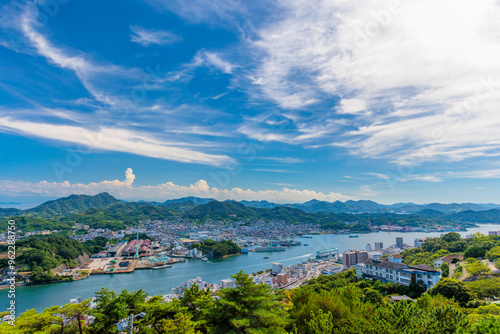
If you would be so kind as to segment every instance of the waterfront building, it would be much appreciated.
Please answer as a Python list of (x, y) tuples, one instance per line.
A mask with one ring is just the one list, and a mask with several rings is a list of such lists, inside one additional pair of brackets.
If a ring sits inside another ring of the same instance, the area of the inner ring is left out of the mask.
[(428, 289), (429, 289), (439, 282), (441, 273), (434, 268), (425, 264), (419, 265), (407, 265), (403, 263), (392, 262), (384, 259), (379, 260), (369, 259), (366, 261), (356, 265), (356, 274), (358, 278), (366, 278), (374, 280), (379, 280), (384, 283), (389, 282), (409, 286), (411, 282), (415, 283), (421, 280)]
[(339, 252), (338, 248), (331, 248), (333, 249), (329, 249), (321, 250), (316, 252), (316, 260), (329, 260), (338, 259), (339, 257)]
[(122, 241), (117, 243), (107, 250), (107, 257), (117, 257), (121, 255), (122, 250), (126, 247), (127, 243), (126, 241)]
[(280, 263), (273, 263), (272, 266), (272, 273), (275, 274), (281, 273), (282, 269), (283, 269), (283, 265)]
[(367, 252), (371, 252), (372, 250), (371, 244), (369, 243), (368, 243), (365, 248), (365, 249)]
[(383, 249), (383, 242), (375, 242), (375, 251), (379, 251)]
[(404, 246), (403, 239), (402, 237), (396, 237), (396, 246), (401, 250), (403, 250)]

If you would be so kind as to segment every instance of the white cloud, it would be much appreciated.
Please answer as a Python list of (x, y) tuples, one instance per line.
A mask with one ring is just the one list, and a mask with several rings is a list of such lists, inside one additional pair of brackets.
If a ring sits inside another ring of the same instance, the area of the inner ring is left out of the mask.
[[(400, 164), (410, 163), (414, 165), (433, 160), (457, 161), (470, 158), (500, 156), (500, 119), (497, 115), (500, 104), (500, 34), (500, 4), (494, 0), (477, 1), (467, 0), (459, 2), (448, 0), (438, 2), (429, 0), (392, 2), (384, 1), (340, 0), (336, 1), (318, 0), (313, 5), (306, 0), (280, 2), (283, 19), (258, 30), (258, 37), (251, 45), (260, 58), (260, 64), (250, 77), (266, 97), (287, 109), (307, 109), (316, 114), (322, 114), (309, 106), (336, 97), (342, 98), (338, 106), (332, 105), (337, 117), (345, 117), (345, 126), (351, 130), (334, 133), (327, 131), (319, 135), (334, 145), (348, 149), (352, 154), (367, 158), (384, 158)], [(256, 139), (299, 143), (300, 130), (292, 134), (267, 134)], [(324, 122), (324, 118), (299, 115), (293, 122), (302, 127), (317, 127)], [(255, 129), (245, 124), (240, 131), (252, 137)], [(327, 119), (334, 119), (334, 115), (328, 115)]]
[(74, 184), (66, 181), (60, 183), (43, 181), (36, 183), (16, 181), (0, 181), (0, 194), (5, 194), (12, 196), (34, 195), (51, 197), (66, 196), (72, 194), (95, 194), (105, 191), (121, 199), (140, 200), (138, 199), (163, 201), (169, 199), (189, 196), (210, 197), (219, 200), (231, 199), (236, 200), (266, 200), (278, 203), (292, 203), (303, 202), (313, 199), (326, 201), (347, 200), (354, 198), (333, 192), (327, 193), (317, 192), (313, 190), (298, 190), (285, 187), (279, 190), (258, 190), (244, 189), (236, 187), (231, 189), (222, 189), (209, 186), (206, 180), (200, 180), (193, 184), (188, 186), (177, 185), (172, 182), (167, 182), (155, 185), (136, 186), (132, 185), (135, 179), (132, 169), (128, 168), (126, 172), (126, 179), (122, 181), (116, 180), (85, 184), (78, 183)]
[(39, 14), (36, 4), (29, 4), (25, 6), (20, 19), (19, 28), (22, 33), (40, 55), (44, 57), (52, 63), (62, 68), (72, 70), (85, 88), (89, 91), (97, 101), (113, 106), (118, 106), (123, 104), (123, 99), (113, 95), (103, 88), (102, 79), (114, 77), (123, 80), (133, 78), (138, 78), (140, 71), (133, 69), (128, 69), (113, 65), (100, 65), (96, 64), (80, 53), (73, 51), (64, 50), (55, 46), (41, 33), (37, 30), (38, 26), (37, 19)]
[(215, 155), (199, 152), (187, 148), (177, 147), (182, 143), (161, 141), (149, 135), (128, 130), (114, 128), (104, 127), (97, 130), (91, 130), (76, 126), (47, 124), (16, 120), (5, 117), (0, 117), (0, 130), (16, 134), (22, 133), (24, 135), (71, 143), (75, 143), (87, 147), (95, 149), (129, 153), (149, 157), (188, 163), (195, 163), (219, 166), (224, 166), (234, 162), (232, 158), (224, 155)]
[(263, 157), (259, 159), (270, 160), (275, 161), (281, 163), (290, 164), (301, 163), (306, 162), (306, 160), (297, 158), (285, 157)]
[(388, 175), (380, 173), (361, 173), (364, 174), (374, 176), (378, 178), (386, 180), (390, 179), (390, 177)]
[(131, 37), (131, 41), (139, 44), (143, 46), (147, 47), (153, 44), (161, 45), (165, 45), (174, 43), (179, 41), (180, 37), (173, 33), (172, 32), (152, 29), (147, 29), (143, 27), (139, 26), (131, 26), (130, 28), (132, 32)]
[(205, 50), (201, 50), (196, 54), (192, 63), (192, 66), (196, 67), (203, 66), (210, 66), (215, 68), (226, 74), (231, 74), (235, 66), (231, 63), (221, 58), (220, 55), (214, 52), (210, 52)]
[(379, 193), (371, 188), (371, 186), (367, 185), (362, 185), (364, 186), (360, 186), (356, 192), (355, 191), (356, 197), (363, 198), (372, 198), (378, 196)]

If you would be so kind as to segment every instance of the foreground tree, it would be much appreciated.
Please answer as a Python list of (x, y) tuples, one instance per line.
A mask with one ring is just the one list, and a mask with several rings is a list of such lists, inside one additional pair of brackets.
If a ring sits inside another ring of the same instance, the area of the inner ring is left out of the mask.
[(239, 333), (260, 333), (264, 334), (271, 333), (285, 333), (284, 327), (287, 323), (287, 315), (280, 304), (267, 285), (261, 284), (255, 285), (249, 275), (241, 271), (231, 277), (235, 278), (236, 288), (230, 289), (223, 289), (219, 294), (220, 299), (216, 301), (214, 307), (205, 311), (207, 322), (210, 328), (210, 333), (222, 334)]
[(430, 295), (441, 295), (447, 298), (453, 299), (462, 305), (464, 305), (475, 298), (473, 293), (463, 282), (454, 280), (455, 279), (444, 278), (435, 285), (429, 292)]

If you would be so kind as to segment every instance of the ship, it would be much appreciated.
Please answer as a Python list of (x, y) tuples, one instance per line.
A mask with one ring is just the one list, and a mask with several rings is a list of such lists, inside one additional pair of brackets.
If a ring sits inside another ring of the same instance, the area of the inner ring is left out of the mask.
[(360, 236), (358, 235), (349, 235), (349, 238), (357, 238)]
[(300, 246), (301, 244), (301, 242), (300, 241), (286, 240), (288, 241), (284, 241), (280, 242), (280, 245), (283, 246)]
[(153, 266), (152, 269), (156, 270), (161, 269), (168, 268), (172, 267), (172, 265), (164, 264), (165, 265), (161, 265)]
[(309, 244), (308, 243), (304, 243), (303, 246), (309, 246)]
[(271, 246), (269, 247), (264, 247), (254, 248), (254, 251), (257, 252), (271, 252), (286, 251), (286, 248), (282, 247)]
[(203, 262), (207, 262), (209, 260), (205, 257), (203, 257), (201, 259)]
[(243, 253), (247, 253), (250, 251), (246, 248), (241, 248), (240, 252)]
[(306, 235), (300, 236), (303, 238), (307, 238), (312, 239), (312, 236)]
[(264, 256), (263, 259), (269, 259), (271, 257), (267, 256)]

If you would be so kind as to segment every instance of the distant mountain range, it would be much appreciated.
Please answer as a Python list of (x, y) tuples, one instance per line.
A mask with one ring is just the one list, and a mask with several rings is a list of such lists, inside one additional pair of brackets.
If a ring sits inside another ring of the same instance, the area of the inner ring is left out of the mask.
[(187, 197), (159, 202), (127, 202), (119, 200), (107, 193), (101, 193), (93, 196), (83, 195), (73, 195), (46, 202), (36, 207), (25, 210), (10, 208), (4, 209), (0, 208), (0, 217), (6, 218), (16, 216), (47, 218), (60, 218), (76, 220), (109, 219), (119, 219), (123, 221), (142, 218), (161, 219), (177, 215), (193, 219), (203, 219), (208, 217), (214, 219), (224, 219), (230, 217), (236, 217), (241, 219), (254, 218), (262, 218), (289, 219), (296, 217), (307, 221), (316, 216), (307, 214), (322, 213), (322, 217), (333, 217), (326, 214), (336, 214), (337, 218), (344, 214), (358, 215), (369, 214), (401, 215), (403, 214), (436, 219), (446, 218), (456, 221), (483, 222), (500, 222), (500, 205), (494, 204), (454, 203), (450, 204), (435, 203), (420, 205), (412, 203), (398, 203), (391, 205), (384, 205), (368, 200), (350, 201), (343, 202), (339, 201), (331, 202), (313, 200), (300, 204), (278, 204), (266, 201), (243, 201), (239, 202), (231, 200), (220, 202), (210, 198)]

